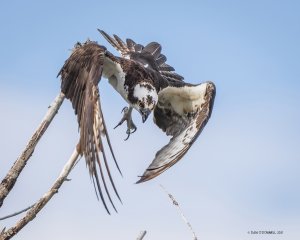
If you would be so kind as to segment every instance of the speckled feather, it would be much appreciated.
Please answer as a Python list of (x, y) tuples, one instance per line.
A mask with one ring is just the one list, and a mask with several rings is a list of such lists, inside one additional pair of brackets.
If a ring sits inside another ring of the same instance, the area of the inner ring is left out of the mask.
[[(159, 175), (180, 160), (192, 145), (200, 134), (211, 115), (216, 90), (214, 84), (210, 82), (195, 85), (184, 82), (183, 77), (177, 74), (174, 68), (166, 63), (167, 57), (161, 53), (162, 48), (158, 42), (152, 42), (145, 46), (136, 43), (130, 39), (126, 39), (126, 43), (117, 36), (111, 37), (103, 31), (99, 30), (108, 42), (121, 53), (122, 57), (117, 57), (112, 54), (103, 46), (99, 45), (95, 42), (88, 41), (83, 44), (78, 43), (59, 73), (62, 80), (61, 87), (62, 91), (71, 102), (76, 114), (80, 129), (80, 141), (78, 147), (79, 152), (84, 155), (94, 184), (108, 213), (109, 209), (106, 203), (103, 188), (112, 206), (116, 210), (108, 189), (105, 178), (104, 169), (118, 198), (120, 198), (111, 176), (103, 145), (102, 136), (106, 137), (113, 159), (118, 167), (109, 138), (101, 107), (98, 85), (102, 75), (109, 79), (110, 83), (130, 105), (143, 107), (139, 102), (141, 98), (148, 105), (154, 105), (154, 123), (168, 135), (172, 136), (170, 142), (156, 153), (155, 158), (141, 177), (138, 183), (149, 180)], [(98, 157), (101, 151), (102, 158)]]
[(102, 30), (98, 30), (104, 37), (115, 49), (119, 51), (122, 56), (138, 62), (143, 64), (147, 68), (151, 68), (154, 70), (159, 72), (162, 77), (169, 81), (183, 81), (184, 78), (178, 74), (174, 72), (175, 70), (173, 67), (165, 63), (167, 60), (166, 56), (161, 53), (162, 48), (160, 44), (156, 42), (152, 42), (148, 44), (144, 47), (144, 46), (140, 44), (136, 44), (132, 39), (126, 39), (126, 45), (117, 35), (113, 35), (114, 38), (111, 37), (106, 33)]
[[(204, 92), (199, 92), (199, 96), (203, 95), (203, 99), (201, 99), (199, 106), (193, 107), (192, 111), (186, 112), (184, 114), (176, 112), (172, 106), (167, 103), (158, 102), (158, 103), (154, 111), (154, 122), (168, 135), (173, 136), (168, 144), (161, 149), (156, 153), (155, 158), (140, 178), (139, 183), (147, 181), (161, 174), (180, 160), (190, 148), (202, 131), (211, 116), (214, 100), (216, 90), (214, 84), (209, 82), (201, 84), (206, 86)], [(169, 87), (163, 90), (167, 92), (173, 87)], [(182, 102), (186, 101), (188, 102), (191, 100), (182, 98)], [(183, 86), (179, 91), (186, 91)], [(163, 99), (163, 96), (159, 97)]]
[[(106, 194), (114, 209), (116, 210), (108, 190), (107, 187), (103, 172), (103, 167), (100, 160), (99, 153), (100, 151), (102, 154), (102, 162), (103, 160), (111, 184), (118, 198), (120, 198), (113, 181), (110, 172), (107, 162), (101, 136), (102, 133), (105, 136), (118, 169), (120, 170), (115, 158), (106, 128), (103, 115), (101, 109), (101, 105), (99, 95), (98, 84), (100, 80), (103, 69), (103, 59), (106, 48), (97, 44), (94, 42), (89, 41), (81, 45), (77, 45), (73, 52), (64, 65), (58, 75), (60, 75), (62, 80), (61, 85), (61, 90), (71, 102), (77, 116), (80, 130), (80, 141), (77, 148), (78, 148), (79, 153), (84, 155), (91, 176), (94, 184), (97, 186), (97, 191), (108, 213), (110, 213), (106, 203), (102, 187), (104, 187)], [(97, 163), (101, 174), (102, 183), (101, 185), (96, 167)]]

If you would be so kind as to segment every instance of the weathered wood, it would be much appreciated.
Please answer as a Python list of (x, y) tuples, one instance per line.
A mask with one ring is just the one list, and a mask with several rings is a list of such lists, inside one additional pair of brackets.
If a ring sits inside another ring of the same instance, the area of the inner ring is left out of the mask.
[(147, 232), (146, 231), (142, 231), (138, 237), (137, 240), (142, 240), (146, 234)]
[(22, 219), (17, 222), (15, 226), (12, 227), (5, 231), (5, 230), (1, 232), (0, 236), (0, 240), (7, 240), (11, 238), (15, 235), (26, 225), (36, 217), (36, 216), (41, 210), (48, 202), (58, 190), (66, 179), (67, 179), (68, 174), (70, 173), (74, 166), (79, 156), (79, 154), (76, 148), (75, 149), (70, 158), (63, 168), (59, 176), (55, 181), (50, 190), (43, 195), (38, 201), (26, 214)]
[(15, 162), (5, 177), (2, 181), (0, 185), (0, 208), (3, 204), (3, 202), (13, 187), (16, 182), (18, 177), (25, 166), (28, 160), (32, 155), (37, 144), (47, 129), (57, 112), (63, 102), (64, 98), (64, 94), (60, 93), (55, 99), (49, 108), (44, 118), (39, 126), (29, 141), (26, 147), (19, 157)]
[(162, 185), (160, 185), (161, 187), (165, 192), (168, 196), (172, 202), (172, 204), (176, 207), (179, 212), (181, 216), (181, 217), (188, 227), (192, 233), (193, 237), (193, 240), (197, 240), (197, 238), (196, 234), (193, 229), (192, 226), (185, 216), (179, 205), (179, 204), (173, 196), (172, 194), (168, 193), (168, 192), (164, 186)]

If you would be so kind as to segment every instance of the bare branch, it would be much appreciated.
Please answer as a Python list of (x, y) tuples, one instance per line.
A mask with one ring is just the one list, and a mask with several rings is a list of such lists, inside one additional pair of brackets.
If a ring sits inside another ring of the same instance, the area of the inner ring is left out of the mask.
[(34, 206), (34, 204), (20, 211), (16, 212), (12, 214), (10, 214), (6, 216), (0, 218), (0, 222), (1, 220), (5, 220), (5, 219), (13, 217), (27, 211), (28, 210)]
[(147, 232), (146, 231), (142, 231), (138, 237), (137, 240), (142, 240), (146, 234)]
[(187, 225), (190, 230), (191, 230), (193, 237), (194, 240), (197, 240), (197, 237), (190, 223), (187, 219), (183, 213), (183, 212), (180, 207), (179, 204), (173, 196), (169, 193), (168, 192), (164, 186), (160, 184), (160, 187), (163, 189), (170, 199), (175, 207), (176, 207), (180, 214), (182, 219), (183, 219), (183, 220)]
[(31, 138), (26, 147), (7, 174), (0, 184), (0, 208), (2, 205), (4, 200), (7, 196), (13, 187), (19, 175), (25, 166), (29, 158), (31, 157), (38, 142), (41, 138), (53, 119), (61, 105), (64, 99), (64, 94), (60, 93), (55, 99), (49, 108), (44, 118), (39, 126)]
[(79, 152), (78, 154), (76, 147), (70, 158), (63, 168), (59, 176), (55, 181), (53, 185), (49, 191), (45, 193), (43, 197), (39, 199), (39, 200), (26, 214), (22, 219), (17, 222), (15, 226), (10, 228), (6, 231), (1, 232), (0, 236), (0, 240), (7, 240), (14, 236), (15, 235), (27, 224), (36, 217), (36, 216), (39, 212), (48, 202), (58, 190), (66, 179), (68, 175), (73, 168), (73, 167), (77, 160), (79, 156)]

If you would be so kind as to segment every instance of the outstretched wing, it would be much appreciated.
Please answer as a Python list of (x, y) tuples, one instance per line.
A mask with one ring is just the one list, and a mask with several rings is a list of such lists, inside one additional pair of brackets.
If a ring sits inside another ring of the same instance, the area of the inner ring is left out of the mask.
[(147, 181), (159, 175), (179, 161), (185, 154), (200, 134), (210, 117), (213, 106), (215, 94), (215, 86), (210, 81), (196, 86), (188, 85), (181, 87), (168, 87), (162, 90), (159, 94), (159, 98), (158, 103), (154, 111), (154, 122), (168, 135), (173, 136), (168, 144), (156, 153), (155, 158), (146, 170), (137, 183)]
[(124, 58), (128, 58), (132, 60), (136, 61), (142, 64), (145, 68), (149, 68), (153, 70), (157, 71), (167, 80), (173, 82), (179, 81), (183, 81), (184, 78), (175, 72), (174, 73), (175, 69), (170, 65), (166, 64), (167, 58), (164, 54), (161, 53), (162, 48), (160, 44), (156, 42), (152, 42), (145, 46), (136, 43), (131, 39), (126, 39), (126, 43), (121, 40), (117, 35), (110, 36), (102, 30), (98, 30), (104, 37)]
[[(80, 131), (80, 140), (78, 147), (79, 153), (84, 155), (97, 195), (99, 194), (102, 201), (108, 213), (110, 213), (106, 203), (103, 188), (104, 187), (107, 196), (114, 209), (116, 209), (109, 193), (104, 174), (104, 169), (106, 169), (107, 175), (118, 198), (121, 200), (112, 179), (106, 157), (102, 140), (103, 135), (106, 139), (108, 144), (113, 158), (119, 171), (120, 171), (113, 152), (106, 127), (101, 107), (98, 85), (101, 78), (106, 48), (97, 44), (96, 42), (87, 41), (86, 43), (82, 44), (78, 43), (75, 47), (71, 55), (66, 61), (58, 75), (60, 75), (62, 80), (61, 85), (61, 90), (71, 102), (78, 120)], [(96, 165), (98, 165), (101, 178), (101, 182), (99, 179), (98, 172)], [(99, 155), (100, 151), (102, 154), (102, 159), (100, 159)]]

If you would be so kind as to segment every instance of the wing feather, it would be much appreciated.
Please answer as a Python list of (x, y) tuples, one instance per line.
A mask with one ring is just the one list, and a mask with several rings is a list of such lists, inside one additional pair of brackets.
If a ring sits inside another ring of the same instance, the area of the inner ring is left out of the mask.
[(126, 41), (129, 51), (134, 52), (135, 51), (134, 46), (137, 44), (131, 39), (126, 39)]
[[(104, 166), (110, 182), (117, 197), (121, 200), (118, 193), (112, 178), (106, 157), (102, 140), (102, 134), (106, 139), (112, 156), (119, 171), (121, 171), (116, 161), (105, 124), (104, 117), (101, 108), (100, 97), (98, 88), (98, 84), (101, 78), (106, 48), (94, 42), (89, 41), (83, 44), (78, 44), (71, 55), (67, 60), (58, 75), (60, 75), (62, 80), (61, 85), (61, 90), (71, 102), (77, 116), (80, 130), (80, 140), (78, 146), (79, 153), (84, 155), (91, 178), (95, 187), (96, 193), (100, 197), (107, 212), (110, 213), (109, 209), (106, 203), (103, 190), (103, 186), (108, 199), (115, 211), (117, 211), (109, 192), (105, 177), (103, 166)], [(99, 168), (101, 181), (100, 182), (97, 170)], [(98, 154), (101, 152), (102, 158)], [(112, 39), (107, 38), (114, 43)]]
[(147, 44), (143, 50), (142, 53), (147, 52), (151, 54), (154, 58), (155, 60), (160, 56), (162, 48), (160, 44), (156, 42), (152, 42), (148, 44)]
[[(166, 145), (156, 153), (155, 158), (146, 170), (137, 183), (145, 182), (161, 174), (180, 160), (190, 148), (202, 131), (211, 115), (215, 94), (215, 87), (213, 83), (207, 81), (206, 86), (201, 105), (189, 112), (185, 112), (183, 116), (179, 111), (172, 106), (172, 100), (164, 105), (159, 102), (154, 112), (155, 122), (159, 127), (169, 135), (173, 136), (168, 144)], [(181, 93), (183, 97), (194, 98), (194, 96), (184, 96), (186, 93)], [(189, 100), (186, 100), (186, 105), (188, 105)], [(174, 94), (179, 93), (176, 90)], [(176, 101), (174, 104), (178, 104)], [(171, 106), (170, 108), (169, 102)]]
[(103, 31), (98, 29), (98, 30), (111, 45), (115, 48), (122, 54), (122, 48), (121, 48), (116, 40), (108, 35), (108, 34)]
[(162, 76), (164, 76), (167, 80), (172, 81), (183, 81), (183, 77), (180, 75), (174, 72), (166, 71), (160, 71)]
[(165, 55), (161, 54), (160, 54), (158, 58), (156, 60), (156, 64), (157, 62), (158, 66), (160, 66), (164, 63), (165, 63), (167, 59)]
[(144, 47), (143, 45), (135, 43), (132, 39), (127, 39), (125, 44), (117, 35), (113, 35), (114, 38), (111, 37), (106, 33), (102, 30), (98, 30), (104, 37), (114, 48), (118, 50), (123, 57), (128, 58), (135, 61), (140, 63), (146, 68), (151, 68), (151, 69), (159, 72), (164, 79), (171, 82), (178, 81), (182, 82), (184, 78), (178, 74), (174, 72), (175, 70), (173, 67), (165, 63), (167, 61), (167, 57), (161, 53), (162, 48), (160, 44), (156, 42), (151, 42)]
[(121, 48), (122, 48), (122, 52), (127, 53), (128, 55), (129, 50), (127, 46), (122, 40), (123, 39), (120, 39), (117, 35), (113, 35), (115, 39), (118, 43)]

